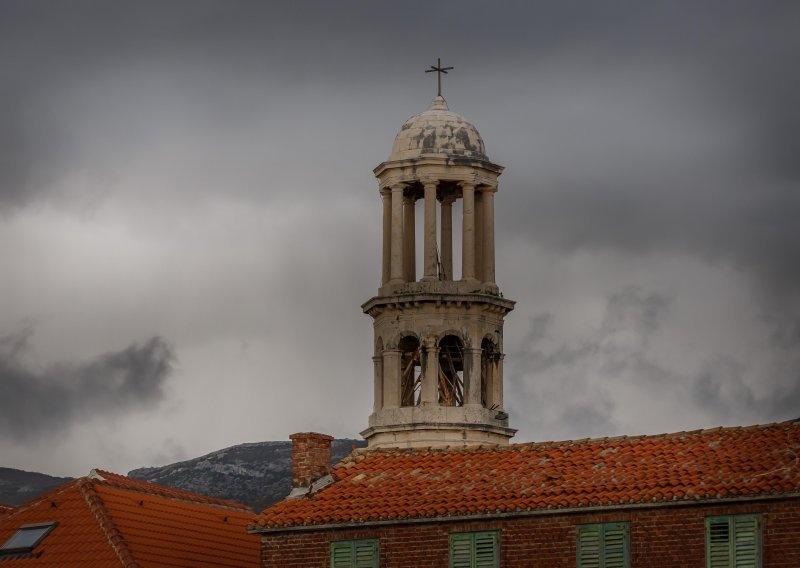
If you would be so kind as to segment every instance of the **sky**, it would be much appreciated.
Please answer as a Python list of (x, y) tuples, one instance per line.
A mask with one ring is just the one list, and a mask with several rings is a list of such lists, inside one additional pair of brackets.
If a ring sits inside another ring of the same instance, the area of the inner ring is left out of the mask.
[(170, 463), (243, 442), (287, 439), (292, 432), (313, 431), (354, 438), (366, 427), (372, 399), (372, 327), (359, 306), (377, 293), (380, 275), (381, 203), (372, 169), (388, 157), (395, 134), (406, 119), (427, 108), (436, 92), (435, 77), (423, 72), (438, 58), (455, 68), (442, 81), (449, 108), (476, 124), (491, 160), (505, 166), (496, 200), (497, 281), (505, 297), (518, 301), (504, 328), (506, 408), (518, 442), (668, 432), (800, 418), (800, 135), (800, 5), (795, 2), (663, 2), (605, 1), (443, 2), (81, 1), (4, 0), (0, 5), (0, 466), (76, 476), (98, 467), (118, 471)]

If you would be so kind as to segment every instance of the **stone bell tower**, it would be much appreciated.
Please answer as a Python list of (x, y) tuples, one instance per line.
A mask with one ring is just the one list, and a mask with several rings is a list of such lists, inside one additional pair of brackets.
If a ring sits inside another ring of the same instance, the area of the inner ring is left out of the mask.
[[(395, 138), (390, 157), (374, 170), (383, 202), (383, 244), (382, 283), (377, 295), (361, 306), (374, 319), (374, 409), (369, 418), (369, 427), (362, 432), (370, 447), (410, 447), (506, 444), (517, 431), (508, 427), (508, 416), (503, 407), (503, 325), (505, 315), (513, 309), (515, 303), (502, 297), (495, 282), (494, 199), (502, 167), (491, 162), (485, 154), (484, 143), (474, 126), (459, 115), (450, 111), (440, 94), (428, 109), (406, 120)], [(454, 274), (454, 204), (462, 211), (461, 219), (455, 218), (455, 229), (461, 236), (461, 274)], [(422, 201), (423, 239), (416, 243), (416, 201)], [(416, 268), (417, 245), (422, 244), (423, 270)]]

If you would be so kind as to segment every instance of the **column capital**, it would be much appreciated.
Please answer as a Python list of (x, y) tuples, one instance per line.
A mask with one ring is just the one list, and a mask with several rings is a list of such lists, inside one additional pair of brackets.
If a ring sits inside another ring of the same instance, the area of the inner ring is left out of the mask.
[(457, 182), (458, 186), (462, 188), (462, 190), (468, 188), (474, 190), (477, 184), (474, 181), (470, 180), (463, 180)]
[(439, 180), (435, 178), (423, 178), (419, 181), (421, 182), (423, 186), (428, 186), (433, 185), (434, 187), (438, 186), (439, 182)]
[(489, 185), (480, 186), (482, 187), (478, 190), (482, 193), (495, 193), (498, 191), (498, 187), (496, 185), (494, 186)]

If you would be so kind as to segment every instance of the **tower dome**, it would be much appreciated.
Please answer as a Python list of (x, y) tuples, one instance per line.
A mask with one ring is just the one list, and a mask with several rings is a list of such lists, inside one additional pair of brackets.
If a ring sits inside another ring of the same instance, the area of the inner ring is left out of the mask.
[(402, 126), (394, 141), (389, 161), (416, 159), (424, 156), (459, 157), (481, 160), (488, 160), (485, 151), (484, 143), (476, 128), (462, 116), (449, 110), (443, 96), (436, 96), (430, 108), (408, 119)]

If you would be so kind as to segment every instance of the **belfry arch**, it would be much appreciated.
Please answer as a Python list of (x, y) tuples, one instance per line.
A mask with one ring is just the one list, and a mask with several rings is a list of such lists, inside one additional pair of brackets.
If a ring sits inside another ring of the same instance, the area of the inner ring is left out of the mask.
[(421, 348), (419, 340), (413, 336), (409, 335), (402, 338), (398, 345), (400, 353), (400, 378), (400, 406), (407, 407), (420, 405), (421, 388), (423, 376)]
[(463, 406), (465, 402), (464, 383), (464, 345), (461, 339), (454, 335), (446, 335), (439, 341), (438, 380), (437, 386), (438, 402), (440, 406)]

